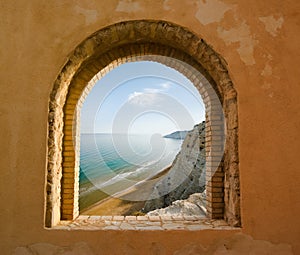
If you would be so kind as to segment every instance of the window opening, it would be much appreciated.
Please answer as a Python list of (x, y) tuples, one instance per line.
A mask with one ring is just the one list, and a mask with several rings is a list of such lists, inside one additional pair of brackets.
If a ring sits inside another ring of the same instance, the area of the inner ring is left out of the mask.
[[(169, 215), (175, 210), (174, 215), (190, 216), (194, 215), (205, 216), (205, 152), (204, 148), (205, 140), (205, 107), (197, 89), (185, 76), (173, 69), (156, 62), (144, 61), (121, 64), (98, 81), (86, 98), (81, 110), (80, 186), (79, 205), (81, 215)], [(185, 200), (189, 201), (189, 207), (179, 204), (176, 200)], [(186, 200), (194, 193), (192, 200)]]

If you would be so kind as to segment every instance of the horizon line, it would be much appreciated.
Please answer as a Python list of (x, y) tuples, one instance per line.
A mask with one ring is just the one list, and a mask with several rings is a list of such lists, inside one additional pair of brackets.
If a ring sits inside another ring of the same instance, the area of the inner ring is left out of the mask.
[(163, 134), (157, 132), (151, 133), (115, 133), (99, 132), (83, 132), (79, 134), (81, 135), (101, 134), (112, 135), (150, 135), (159, 134), (163, 136), (171, 134), (175, 132), (187, 132), (191, 130), (177, 130), (175, 131), (170, 131), (169, 133)]

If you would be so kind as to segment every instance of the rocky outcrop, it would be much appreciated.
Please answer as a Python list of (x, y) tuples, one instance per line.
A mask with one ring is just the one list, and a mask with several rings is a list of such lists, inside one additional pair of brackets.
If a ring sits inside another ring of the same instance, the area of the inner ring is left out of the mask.
[(148, 212), (160, 208), (166, 207), (172, 204), (173, 201), (187, 199), (191, 194), (204, 192), (205, 188), (205, 121), (193, 127), (195, 128), (188, 132), (184, 140), (180, 151), (173, 162), (170, 170), (162, 179), (157, 182), (149, 199), (145, 204), (143, 211)]
[(185, 139), (186, 135), (187, 135), (188, 131), (178, 131), (174, 132), (170, 134), (164, 136), (164, 138), (179, 139), (183, 139), (181, 140)]
[(175, 216), (204, 216), (206, 215), (205, 202), (205, 197), (204, 192), (202, 193), (195, 193), (191, 195), (188, 199), (184, 200), (177, 200), (173, 202), (170, 206), (163, 208), (154, 210), (147, 213), (147, 215), (152, 216), (170, 216), (168, 215)]

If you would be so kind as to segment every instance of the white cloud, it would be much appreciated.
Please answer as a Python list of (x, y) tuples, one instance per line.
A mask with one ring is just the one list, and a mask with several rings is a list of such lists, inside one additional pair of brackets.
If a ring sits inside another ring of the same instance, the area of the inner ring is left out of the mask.
[(157, 93), (153, 93), (137, 92), (132, 92), (128, 97), (128, 103), (135, 105), (148, 106), (155, 104), (159, 102), (159, 98), (157, 97)]
[(130, 101), (139, 96), (143, 94), (142, 92), (135, 92), (137, 91), (134, 92), (130, 94), (129, 93), (128, 100), (129, 101)]
[(164, 90), (168, 90), (171, 86), (172, 84), (169, 82), (165, 82), (167, 83), (162, 83), (161, 86)]
[(171, 87), (171, 83), (169, 82), (164, 82), (166, 83), (159, 84), (160, 88), (146, 88), (141, 92), (136, 92), (136, 91), (130, 94), (129, 94), (127, 102), (131, 104), (138, 105), (149, 106), (155, 104), (157, 104), (160, 100), (159, 94), (161, 94), (165, 92)]
[(163, 90), (162, 89), (150, 88), (145, 88), (144, 91), (146, 93), (153, 93), (153, 94), (157, 93), (161, 93)]
[(145, 88), (144, 91), (146, 93), (160, 93), (165, 92), (170, 88), (172, 84), (169, 82), (164, 82), (166, 83), (159, 84), (160, 88)]

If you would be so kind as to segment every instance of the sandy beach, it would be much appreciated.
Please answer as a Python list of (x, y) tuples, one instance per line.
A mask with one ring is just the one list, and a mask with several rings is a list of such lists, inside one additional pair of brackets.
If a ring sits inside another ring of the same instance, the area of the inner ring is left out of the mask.
[(143, 207), (146, 201), (132, 201), (128, 199), (131, 197), (141, 197), (145, 194), (149, 194), (152, 190), (155, 183), (164, 177), (168, 172), (171, 168), (171, 166), (169, 166), (151, 178), (137, 185), (130, 189), (125, 190), (125, 191), (118, 194), (114, 197), (110, 196), (92, 205), (85, 209), (80, 212), (81, 215), (123, 215), (125, 216), (130, 215), (134, 215), (138, 214)]

